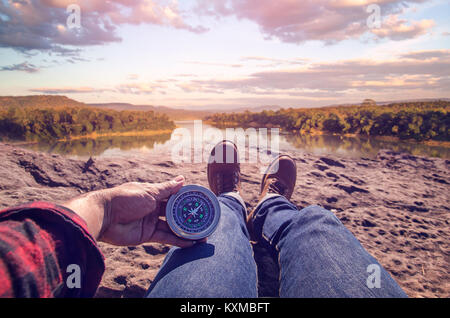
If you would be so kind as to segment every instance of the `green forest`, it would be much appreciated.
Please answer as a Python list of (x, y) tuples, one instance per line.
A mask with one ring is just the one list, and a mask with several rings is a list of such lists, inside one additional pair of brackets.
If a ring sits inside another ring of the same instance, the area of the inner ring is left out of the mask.
[(167, 130), (176, 128), (174, 122), (164, 114), (159, 114), (152, 111), (117, 111), (105, 109), (98, 109), (86, 106), (74, 106), (44, 107), (24, 105), (4, 106), (0, 107), (0, 135), (4, 139), (32, 141), (68, 139), (75, 137), (91, 135), (94, 133), (99, 134), (106, 134), (110, 133), (153, 130)]
[(435, 140), (440, 141), (450, 141), (450, 116), (449, 112), (450, 102), (437, 100), (429, 102), (418, 102), (396, 103), (380, 106), (367, 103), (357, 106), (347, 106), (298, 109), (291, 108), (274, 111), (264, 111), (256, 113), (249, 112), (239, 113), (221, 113), (212, 115), (205, 118), (207, 122), (217, 127), (278, 127), (283, 130), (301, 134), (309, 134), (313, 133), (324, 134), (379, 136), (390, 136), (402, 139), (411, 139), (419, 141)]

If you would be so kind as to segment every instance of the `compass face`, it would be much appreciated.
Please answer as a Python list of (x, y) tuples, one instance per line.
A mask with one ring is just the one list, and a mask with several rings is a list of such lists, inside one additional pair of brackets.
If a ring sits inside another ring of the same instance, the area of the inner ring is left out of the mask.
[(167, 221), (173, 232), (179, 236), (187, 239), (198, 240), (210, 236), (217, 226), (220, 216), (220, 207), (217, 198), (210, 190), (200, 186), (194, 185), (189, 185), (184, 187), (176, 194), (169, 199), (166, 210), (166, 215)]

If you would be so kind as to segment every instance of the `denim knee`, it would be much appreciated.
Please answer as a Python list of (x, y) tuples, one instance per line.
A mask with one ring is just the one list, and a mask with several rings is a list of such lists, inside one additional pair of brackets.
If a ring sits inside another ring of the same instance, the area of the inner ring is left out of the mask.
[(300, 210), (298, 217), (307, 218), (311, 218), (317, 220), (325, 224), (333, 224), (337, 222), (338, 224), (342, 224), (340, 220), (338, 219), (334, 213), (320, 206), (316, 205), (312, 205)]

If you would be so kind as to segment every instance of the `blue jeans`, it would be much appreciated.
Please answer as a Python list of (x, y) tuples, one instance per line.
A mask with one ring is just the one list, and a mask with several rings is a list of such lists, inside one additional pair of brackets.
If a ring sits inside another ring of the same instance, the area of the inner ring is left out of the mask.
[[(256, 236), (266, 241), (276, 253), (280, 270), (279, 283), (279, 297), (406, 297), (405, 293), (381, 266), (361, 245), (357, 240), (332, 213), (318, 206), (312, 206), (299, 211), (295, 206), (282, 196), (269, 196), (256, 207), (253, 223), (253, 230)], [(258, 294), (257, 268), (245, 223), (246, 210), (240, 198), (236, 195), (223, 195), (219, 197), (222, 215), (218, 228), (209, 239), (207, 243), (200, 243), (188, 249), (172, 248), (166, 257), (159, 272), (150, 287), (146, 297), (179, 297), (256, 298)]]

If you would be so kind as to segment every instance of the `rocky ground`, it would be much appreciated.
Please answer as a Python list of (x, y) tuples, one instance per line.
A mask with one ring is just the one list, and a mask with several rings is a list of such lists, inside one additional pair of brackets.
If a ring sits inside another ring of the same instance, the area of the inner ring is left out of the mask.
[[(300, 208), (313, 204), (319, 204), (332, 211), (391, 274), (410, 297), (450, 297), (449, 251), (450, 173), (450, 161), (436, 158), (417, 157), (406, 154), (381, 151), (375, 159), (351, 159), (334, 156), (323, 157), (302, 152), (290, 153), (296, 160), (298, 169), (297, 187), (293, 195), (293, 202)], [(130, 181), (145, 182), (162, 182), (181, 174), (185, 176), (188, 182), (207, 186), (205, 164), (175, 164), (160, 154), (142, 157), (95, 159), (88, 162), (55, 155), (37, 153), (0, 143), (0, 208), (34, 200), (43, 200), (59, 202), (87, 191), (111, 187)], [(100, 242), (100, 247), (106, 258), (106, 272), (97, 293), (97, 297), (142, 297), (155, 276), (169, 247), (159, 244), (146, 244), (136, 247), (116, 247)], [(270, 259), (259, 246), (255, 246), (261, 280), (261, 295), (276, 296), (273, 289), (277, 275)], [(243, 196), (250, 208), (256, 205), (261, 173), (256, 165), (242, 164), (244, 191)]]

